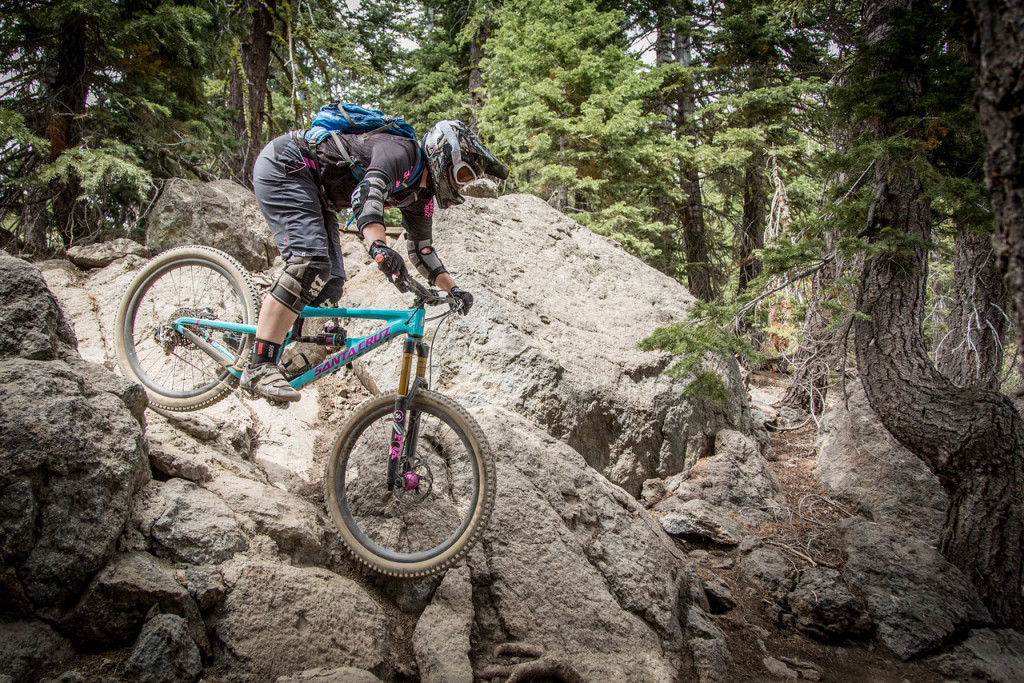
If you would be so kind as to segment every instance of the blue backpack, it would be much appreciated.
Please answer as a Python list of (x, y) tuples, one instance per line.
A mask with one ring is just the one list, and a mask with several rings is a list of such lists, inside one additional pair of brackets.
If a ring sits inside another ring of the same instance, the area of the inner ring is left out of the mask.
[[(379, 110), (366, 108), (356, 104), (339, 102), (334, 104), (324, 105), (314, 117), (310, 127), (304, 135), (306, 141), (315, 145), (320, 143), (329, 136), (333, 137), (337, 147), (351, 169), (354, 176), (361, 180), (365, 171), (349, 154), (338, 134), (362, 133), (366, 136), (383, 133), (404, 137), (418, 142), (418, 138), (412, 126), (400, 117), (390, 117)], [(425, 165), (422, 151), (418, 147), (418, 158), (415, 170), (395, 191), (400, 191), (409, 187), (418, 181)]]
[(372, 134), (384, 132), (418, 141), (414, 128), (400, 117), (391, 117), (378, 110), (366, 108), (355, 104), (341, 102), (323, 106), (314, 117), (310, 127), (305, 134), (306, 140), (317, 145), (332, 133), (361, 133)]

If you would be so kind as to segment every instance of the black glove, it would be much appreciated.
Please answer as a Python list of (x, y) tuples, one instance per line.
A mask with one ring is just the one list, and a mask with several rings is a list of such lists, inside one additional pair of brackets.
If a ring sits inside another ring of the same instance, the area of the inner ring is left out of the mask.
[(376, 240), (371, 245), (369, 249), (369, 255), (378, 265), (379, 270), (388, 276), (393, 277), (398, 276), (406, 272), (404, 261), (398, 252), (390, 248), (381, 240)]
[(473, 296), (468, 292), (456, 286), (451, 289), (449, 294), (453, 301), (449, 304), (462, 315), (467, 315), (473, 304)]

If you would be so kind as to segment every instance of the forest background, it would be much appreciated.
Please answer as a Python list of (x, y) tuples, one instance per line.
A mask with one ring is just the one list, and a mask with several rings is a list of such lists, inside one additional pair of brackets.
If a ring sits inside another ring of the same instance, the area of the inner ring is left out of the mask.
[(644, 343), (684, 354), (678, 373), (694, 373), (691, 389), (712, 397), (723, 388), (716, 375), (697, 372), (704, 352), (733, 352), (749, 365), (771, 363), (791, 374), (785, 404), (819, 417), (828, 395), (844, 378), (860, 375), (875, 411), (898, 440), (925, 460), (953, 496), (941, 550), (973, 578), (998, 622), (1024, 627), (1024, 423), (1009, 398), (1021, 385), (1018, 363), (1024, 304), (1024, 174), (1020, 157), (1024, 143), (1024, 10), (1020, 2), (881, 0), (861, 4), (819, 0), (678, 1), (620, 0), (0, 0), (0, 248), (41, 259), (78, 244), (119, 236), (143, 238), (146, 215), (167, 180), (231, 178), (250, 187), (254, 157), (269, 139), (305, 126), (321, 104), (341, 100), (370, 104), (409, 120), (421, 134), (442, 117), (468, 121), (513, 171), (500, 191), (533, 193), (687, 286), (699, 301), (689, 322), (660, 331)]

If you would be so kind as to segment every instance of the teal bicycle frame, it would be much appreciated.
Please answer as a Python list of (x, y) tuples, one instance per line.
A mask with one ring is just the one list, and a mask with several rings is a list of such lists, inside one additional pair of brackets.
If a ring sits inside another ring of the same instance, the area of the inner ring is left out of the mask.
[[(300, 315), (300, 319), (306, 320), (316, 318), (340, 318), (382, 320), (388, 324), (372, 334), (362, 337), (354, 337), (346, 339), (346, 346), (316, 366), (289, 380), (290, 385), (297, 390), (321, 377), (336, 371), (388, 341), (404, 335), (415, 342), (422, 340), (424, 333), (425, 310), (421, 307), (410, 309), (306, 308)], [(175, 330), (199, 346), (214, 358), (235, 377), (240, 377), (247, 358), (237, 356), (215, 340), (202, 338), (194, 332), (194, 328), (211, 329), (255, 335), (256, 326), (207, 319), (182, 317), (172, 323)], [(408, 379), (408, 364), (403, 362), (402, 384), (406, 386)], [(286, 347), (293, 339), (289, 331), (282, 348)]]

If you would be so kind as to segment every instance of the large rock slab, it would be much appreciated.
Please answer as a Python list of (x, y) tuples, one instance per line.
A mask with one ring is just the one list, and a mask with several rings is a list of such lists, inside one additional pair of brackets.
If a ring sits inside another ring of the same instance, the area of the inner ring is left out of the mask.
[(17, 621), (13, 622), (0, 622), (0, 681), (8, 676), (15, 681), (37, 681), (45, 671), (75, 656), (75, 650), (70, 641), (61, 636), (45, 623), (38, 621)]
[(166, 482), (152, 481), (136, 499), (132, 514), (132, 524), (150, 543), (149, 549), (154, 555), (189, 564), (217, 564), (248, 548), (248, 540), (232, 510), (219, 496), (188, 481), (180, 479), (172, 479)]
[(33, 360), (51, 360), (73, 355), (77, 340), (56, 299), (48, 289), (39, 269), (25, 261), (0, 251), (0, 301), (4, 302), (0, 310), (0, 357), (16, 356)]
[(268, 680), (318, 667), (326, 668), (349, 667), (372, 670), (383, 665), (392, 641), (384, 612), (356, 583), (323, 569), (295, 567), (240, 557), (221, 568), (228, 594), (212, 620), (216, 634), (234, 671), (245, 672), (255, 680)]
[[(439, 254), (461, 287), (473, 293), (476, 301), (470, 315), (454, 320), (434, 360), (435, 386), (467, 403), (494, 404), (526, 416), (583, 454), (589, 464), (635, 496), (647, 478), (668, 476), (688, 469), (699, 457), (711, 454), (716, 433), (724, 428), (750, 433), (752, 424), (736, 362), (728, 358), (715, 366), (730, 390), (730, 400), (720, 403), (682, 395), (686, 382), (669, 378), (663, 372), (678, 360), (663, 352), (640, 352), (635, 346), (659, 327), (683, 320), (694, 299), (679, 283), (640, 262), (611, 241), (587, 230), (535, 197), (514, 195), (491, 200), (468, 198), (464, 205), (435, 214), (435, 242)], [(403, 307), (410, 301), (386, 285), (376, 269), (362, 269), (348, 281), (345, 298), (352, 306)], [(367, 357), (367, 368), (379, 387), (394, 387), (399, 344), (385, 350)]]
[[(23, 614), (32, 608), (53, 618), (77, 599), (90, 577), (107, 563), (129, 515), (131, 496), (150, 478), (141, 415), (146, 400), (140, 389), (115, 376), (103, 368), (75, 358), (73, 349), (65, 350), (66, 360), (31, 360), (7, 356), (0, 365), (0, 530), (0, 556), (5, 570), (0, 580), (4, 589), (0, 610)], [(33, 271), (40, 290), (48, 294), (37, 271)], [(31, 297), (45, 302), (51, 300), (35, 291)], [(10, 301), (15, 310), (25, 301), (16, 298)], [(64, 320), (57, 316), (52, 323), (60, 330)], [(0, 282), (11, 272), (0, 267)], [(37, 339), (61, 340), (41, 334)]]
[(958, 645), (950, 652), (935, 658), (935, 662), (942, 673), (957, 680), (983, 681), (991, 683), (1018, 683), (1024, 675), (1024, 636), (1020, 632), (1009, 629), (977, 629), (972, 631), (964, 642)]
[(966, 576), (951, 564), (933, 547), (919, 540), (908, 537), (898, 530), (854, 517), (838, 523), (847, 559), (842, 574), (847, 585), (864, 598), (877, 628), (878, 638), (904, 660), (937, 649), (954, 637), (975, 625), (990, 622), (990, 616), (975, 588)]
[(249, 270), (262, 272), (273, 264), (277, 251), (268, 226), (251, 191), (239, 184), (229, 180), (206, 182), (176, 179), (167, 183), (150, 213), (147, 229), (146, 246), (154, 252), (161, 252), (176, 246), (201, 244), (214, 247), (230, 254)]
[(568, 662), (587, 680), (644, 681), (674, 681), (684, 660), (679, 616), (682, 563), (674, 554), (672, 542), (634, 499), (587, 465), (582, 456), (517, 415), (501, 409), (483, 407), (475, 412), (497, 457), (499, 494), (490, 524), (470, 558), (476, 625), (474, 670), (490, 664), (491, 647), (508, 642), (532, 644)]
[(62, 628), (82, 646), (91, 649), (115, 648), (132, 644), (137, 638), (150, 610), (157, 605), (163, 613), (178, 615), (183, 618), (197, 647), (209, 655), (210, 648), (199, 608), (184, 587), (178, 584), (169, 570), (165, 568), (152, 556), (142, 551), (116, 555), (106, 567), (93, 578), (79, 603), (64, 622)]
[(429, 604), (418, 619), (413, 638), (413, 642), (421, 679), (425, 683), (473, 683), (473, 671), (470, 656), (471, 645), (470, 638), (474, 617), (470, 573), (467, 566), (461, 565), (448, 571)]
[(948, 504), (948, 497), (937, 479), (920, 458), (901, 446), (889, 433), (872, 410), (860, 381), (847, 384), (848, 400), (845, 405), (841, 400), (826, 413), (824, 429), (817, 442), (818, 462), (814, 475), (838, 497), (855, 502), (873, 521), (905, 530), (930, 544), (938, 543)]
[(668, 533), (679, 535), (698, 535), (717, 543), (735, 545), (755, 529), (772, 518), (765, 510), (785, 506), (785, 497), (780, 485), (760, 451), (758, 443), (752, 438), (731, 430), (722, 430), (716, 436), (714, 454), (697, 462), (692, 469), (664, 480), (656, 479), (645, 482), (643, 499)]
[(73, 246), (67, 250), (67, 256), (70, 261), (80, 268), (102, 268), (117, 260), (130, 255), (149, 259), (150, 254), (148, 249), (135, 241), (124, 238), (118, 238), (113, 240), (81, 246)]

